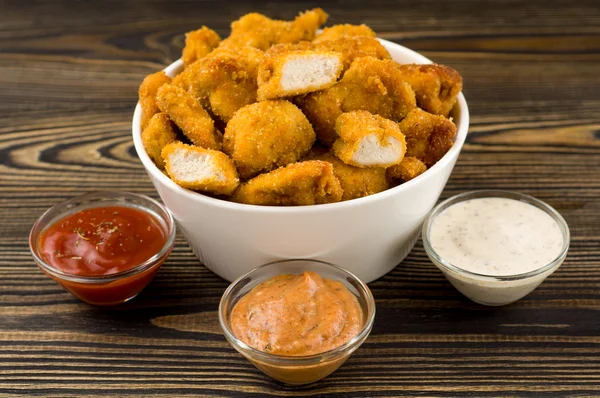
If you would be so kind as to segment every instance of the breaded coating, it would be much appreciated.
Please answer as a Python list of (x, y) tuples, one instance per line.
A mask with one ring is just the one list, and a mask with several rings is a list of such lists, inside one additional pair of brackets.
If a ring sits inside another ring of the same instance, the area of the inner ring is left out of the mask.
[(418, 176), (423, 173), (427, 170), (427, 166), (423, 162), (418, 159), (414, 157), (405, 156), (402, 161), (398, 164), (393, 166), (386, 169), (387, 176), (391, 179), (396, 179), (405, 182), (410, 180)]
[(274, 29), (275, 41), (271, 44), (288, 43), (296, 43), (302, 41), (312, 41), (316, 35), (316, 31), (327, 21), (328, 15), (322, 8), (315, 8), (301, 13), (291, 22), (285, 22)]
[(249, 105), (239, 110), (229, 122), (226, 128), (224, 137), (223, 150), (234, 160), (241, 178), (248, 179), (260, 174), (297, 161), (306, 155), (314, 143), (316, 137), (311, 125), (302, 112), (293, 104), (284, 100), (269, 100)]
[(224, 122), (228, 122), (236, 111), (244, 106), (256, 102), (257, 88), (257, 77), (259, 65), (264, 60), (264, 53), (260, 50), (250, 47), (245, 47), (234, 50), (218, 48), (206, 57), (192, 64), (173, 80), (173, 84), (190, 92), (199, 100), (202, 105), (208, 108), (219, 118)]
[(165, 166), (161, 153), (163, 148), (167, 145), (177, 140), (177, 135), (173, 127), (172, 123), (165, 113), (156, 113), (150, 120), (146, 128), (142, 131), (141, 138), (145, 149), (148, 155), (154, 162), (159, 169), (164, 170)]
[(271, 57), (267, 57), (259, 67), (258, 76), (258, 89), (257, 96), (259, 101), (270, 99), (287, 97), (311, 92), (331, 87), (337, 80), (342, 72), (343, 62), (341, 54), (334, 52), (294, 51)]
[(414, 157), (422, 161), (428, 167), (432, 166), (443, 157), (452, 146), (456, 137), (457, 129), (455, 124), (444, 116), (434, 115), (419, 108), (415, 108), (399, 124), (400, 129), (406, 137), (407, 149), (406, 156), (410, 157)]
[(341, 53), (343, 56), (344, 66), (344, 70), (347, 70), (356, 58), (370, 56), (379, 59), (391, 59), (390, 54), (380, 42), (376, 38), (369, 36), (348, 36), (346, 37), (340, 37), (330, 40), (324, 40), (317, 42), (310, 42), (304, 41), (293, 44), (279, 44), (271, 47), (265, 53), (265, 57), (271, 57), (294, 51), (306, 51), (310, 50), (317, 51), (328, 51)]
[(456, 102), (457, 96), (462, 91), (462, 78), (457, 71), (447, 66), (436, 64), (419, 65), (415, 64), (399, 64), (398, 66), (404, 78), (411, 86), (415, 92), (418, 106), (430, 113), (441, 115), (447, 117)]
[(221, 40), (220, 36), (213, 30), (204, 26), (202, 28), (194, 31), (188, 32), (185, 39), (185, 45), (182, 52), (182, 59), (185, 67), (186, 67), (198, 60), (203, 58), (216, 48), (219, 44)]
[(278, 44), (274, 45), (265, 51), (265, 57), (272, 57), (294, 51), (306, 51), (315, 49), (311, 41), (301, 41), (297, 43), (286, 43)]
[(162, 149), (162, 156), (166, 166), (166, 170), (171, 179), (179, 185), (185, 188), (209, 193), (219, 195), (231, 195), (239, 185), (239, 178), (233, 161), (226, 155), (222, 152), (185, 144), (178, 142), (168, 144)]
[(183, 133), (193, 144), (209, 149), (220, 150), (222, 141), (221, 133), (216, 130), (214, 126), (214, 122), (210, 116), (198, 101), (189, 93), (182, 89), (171, 84), (166, 84), (159, 89), (157, 95), (157, 104), (161, 111), (167, 114), (170, 119), (180, 128)]
[(320, 160), (328, 162), (332, 164), (334, 173), (340, 182), (343, 192), (342, 201), (368, 196), (389, 189), (390, 185), (386, 173), (386, 169), (378, 167), (361, 168), (345, 164), (326, 149), (314, 147), (309, 154), (307, 159), (314, 160)]
[(305, 40), (309, 41), (313, 39), (318, 28), (326, 22), (328, 16), (321, 8), (316, 8), (300, 14), (294, 21), (286, 21), (274, 20), (258, 13), (253, 13), (247, 14), (231, 24), (231, 33), (229, 37), (221, 42), (220, 47), (237, 48), (245, 46), (249, 46), (265, 50), (274, 44), (285, 43), (295, 43)]
[(333, 171), (333, 166), (328, 162), (314, 160), (295, 163), (258, 176), (243, 184), (237, 189), (232, 198), (235, 202), (258, 205), (277, 206), (290, 206), (311, 205), (337, 202), (341, 200), (343, 193), (339, 181)]
[(395, 62), (390, 60), (381, 60), (371, 57), (362, 57), (355, 59), (340, 81), (328, 89), (308, 94), (303, 98), (299, 98), (297, 102), (312, 124), (321, 143), (326, 146), (331, 146), (337, 137), (334, 127), (336, 119), (343, 113), (358, 110), (365, 110), (391, 120), (398, 121), (403, 119), (411, 109), (416, 107), (415, 95), (412, 89), (404, 80)]
[(139, 105), (140, 103), (142, 113), (141, 118), (141, 127), (142, 131), (146, 128), (151, 118), (160, 111), (156, 103), (156, 97), (158, 89), (163, 85), (171, 82), (171, 78), (166, 75), (162, 70), (145, 77), (139, 88)]
[(370, 56), (379, 59), (392, 59), (389, 53), (385, 48), (376, 38), (368, 36), (349, 36), (330, 40), (323, 40), (313, 44), (314, 50), (339, 52), (343, 55), (344, 65), (344, 70), (348, 69), (356, 58)]
[(358, 167), (381, 167), (385, 168), (400, 163), (406, 152), (406, 141), (397, 124), (378, 115), (374, 115), (366, 111), (355, 111), (341, 114), (336, 121), (335, 129), (339, 137), (334, 143), (332, 149), (337, 157), (345, 163)]
[(367, 26), (363, 24), (359, 25), (344, 24), (334, 25), (334, 26), (323, 29), (322, 33), (318, 35), (312, 42), (317, 43), (328, 40), (335, 40), (341, 38), (346, 38), (355, 36), (359, 36), (376, 37), (375, 33), (372, 29)]

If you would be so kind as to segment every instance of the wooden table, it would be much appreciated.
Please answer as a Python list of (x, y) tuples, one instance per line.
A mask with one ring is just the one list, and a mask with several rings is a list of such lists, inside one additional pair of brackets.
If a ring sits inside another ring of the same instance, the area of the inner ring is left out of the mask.
[(399, 1), (319, 3), (331, 14), (330, 23), (368, 23), (384, 38), (400, 43), (461, 71), (472, 118), (470, 133), (443, 197), (478, 188), (496, 188), (522, 191), (547, 201), (562, 213), (572, 229), (571, 248), (565, 264), (533, 293), (517, 303), (501, 308), (489, 308), (472, 303), (457, 292), (427, 259), (420, 242), (405, 261), (386, 276), (370, 285), (377, 301), (377, 315), (372, 335), (344, 366), (327, 379), (308, 387), (287, 388), (264, 376), (228, 345), (218, 327), (216, 309), (227, 283), (200, 265), (182, 237), (152, 284), (135, 300), (117, 308), (103, 309), (82, 304), (40, 272), (30, 257), (27, 239), (32, 224), (45, 209), (62, 200), (95, 189), (117, 189), (157, 196), (133, 149), (130, 123), (141, 78), (173, 61), (181, 50), (183, 33), (205, 24), (226, 36), (230, 20), (254, 10), (285, 19), (317, 3), (208, 2), (144, 1), (71, 2), (64, 0), (30, 2), (0, 0), (0, 396), (113, 397), (154, 396), (322, 396), (354, 397), (375, 396), (587, 396), (600, 395), (600, 32), (600, 5), (597, 1), (559, 2)]

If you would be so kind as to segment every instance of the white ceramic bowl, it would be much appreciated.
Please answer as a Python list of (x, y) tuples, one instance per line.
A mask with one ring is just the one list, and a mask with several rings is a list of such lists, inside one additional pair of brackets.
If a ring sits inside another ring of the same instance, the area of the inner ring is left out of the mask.
[[(386, 274), (402, 261), (414, 246), (425, 218), (437, 201), (452, 171), (466, 137), (469, 125), (469, 115), (466, 101), (461, 92), (452, 115), (458, 129), (455, 144), (440, 161), (420, 176), (399, 186), (371, 196), (338, 203), (296, 207), (279, 207), (246, 205), (213, 198), (182, 188), (172, 181), (155, 166), (144, 150), (140, 130), (141, 110), (139, 104), (135, 108), (132, 127), (134, 144), (139, 157), (165, 205), (173, 215), (199, 260), (212, 271), (227, 280), (232, 281), (259, 265), (278, 260), (303, 258), (320, 260), (336, 264), (346, 268), (368, 283)], [(380, 40), (396, 62), (426, 64), (432, 61), (413, 51), (388, 41)], [(164, 70), (171, 77), (182, 71), (183, 63), (179, 59)]]

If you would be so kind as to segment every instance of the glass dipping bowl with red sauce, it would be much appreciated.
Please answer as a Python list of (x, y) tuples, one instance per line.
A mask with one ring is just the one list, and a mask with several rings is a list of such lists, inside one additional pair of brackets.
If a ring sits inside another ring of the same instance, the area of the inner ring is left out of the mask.
[(41, 216), (32, 227), (29, 239), (30, 249), (35, 261), (41, 270), (78, 298), (90, 304), (106, 306), (121, 304), (133, 298), (146, 287), (162, 264), (172, 251), (176, 229), (174, 219), (165, 207), (151, 198), (133, 193), (108, 191), (90, 193), (67, 200), (52, 207)]

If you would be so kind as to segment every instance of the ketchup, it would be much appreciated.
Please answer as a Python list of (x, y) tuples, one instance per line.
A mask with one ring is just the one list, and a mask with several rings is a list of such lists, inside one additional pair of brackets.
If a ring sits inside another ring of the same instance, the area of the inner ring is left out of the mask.
[(131, 207), (115, 206), (86, 209), (63, 218), (45, 230), (39, 239), (40, 251), (45, 261), (55, 268), (65, 273), (82, 276), (105, 276), (125, 271), (141, 264), (159, 252), (165, 244), (167, 239), (164, 229), (156, 218), (147, 212)]

